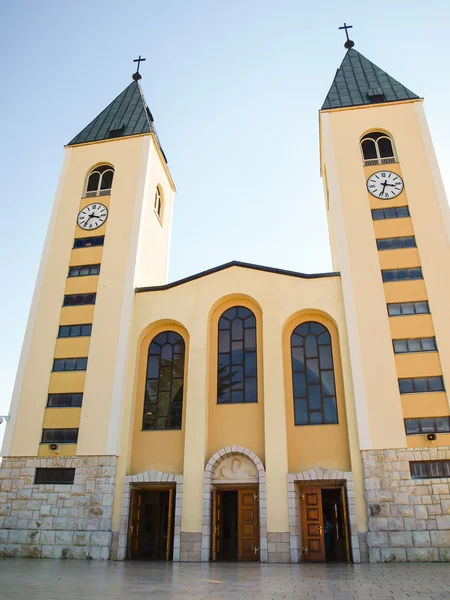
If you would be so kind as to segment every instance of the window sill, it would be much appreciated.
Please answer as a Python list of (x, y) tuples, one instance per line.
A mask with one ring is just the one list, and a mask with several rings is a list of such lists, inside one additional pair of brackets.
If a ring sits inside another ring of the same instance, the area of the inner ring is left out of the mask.
[(181, 432), (183, 430), (181, 426), (180, 428), (176, 428), (154, 429), (141, 429), (142, 434), (143, 433), (150, 432), (161, 432), (161, 433), (169, 431), (179, 431)]
[(312, 426), (310, 427), (322, 426), (339, 425), (339, 422), (335, 422), (337, 423), (317, 423), (299, 424), (294, 424), (295, 427), (305, 427)]

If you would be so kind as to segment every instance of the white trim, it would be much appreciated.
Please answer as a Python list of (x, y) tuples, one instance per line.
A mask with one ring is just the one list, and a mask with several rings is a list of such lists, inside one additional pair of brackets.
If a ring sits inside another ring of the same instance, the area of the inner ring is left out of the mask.
[(165, 484), (176, 483), (175, 504), (174, 535), (173, 546), (173, 562), (179, 562), (180, 558), (181, 524), (181, 516), (183, 496), (183, 475), (176, 475), (156, 470), (149, 470), (144, 472), (130, 476), (125, 476), (122, 498), (117, 560), (125, 560), (127, 547), (128, 538), (131, 488), (136, 484), (144, 484), (148, 483)]
[(9, 412), (11, 419), (6, 428), (5, 434), (1, 451), (1, 456), (8, 456), (10, 452), (23, 384), (32, 340), (42, 291), (43, 283), (46, 272), (53, 239), (57, 217), (62, 199), (65, 180), (72, 151), (72, 148), (67, 148), (65, 154), (56, 192), (40, 262), (27, 323), (12, 396)]
[(108, 429), (105, 450), (105, 454), (120, 455), (120, 436), (122, 428), (122, 419), (127, 367), (128, 363), (129, 345), (133, 318), (134, 296), (134, 282), (137, 258), (138, 243), (142, 209), (149, 179), (151, 138), (149, 137), (143, 140), (141, 157), (136, 194), (134, 201), (134, 212), (129, 244), (127, 267), (124, 283), (124, 291), (114, 372), (114, 376), (109, 415)]
[(356, 315), (356, 309), (352, 275), (341, 196), (331, 129), (330, 114), (321, 114), (322, 129), (321, 127), (324, 152), (324, 163), (326, 155), (327, 176), (330, 192), (332, 191), (334, 230), (339, 269), (341, 273), (342, 288), (351, 366), (351, 374), (353, 386), (354, 401), (357, 419), (357, 425), (360, 448), (369, 450), (372, 446), (367, 401), (364, 382), (363, 365), (358, 325)]
[(296, 482), (311, 482), (312, 485), (323, 482), (330, 483), (334, 481), (345, 481), (345, 488), (348, 507), (348, 520), (350, 537), (349, 540), (352, 555), (353, 563), (361, 563), (360, 548), (360, 543), (357, 529), (356, 508), (356, 502), (354, 488), (353, 476), (352, 472), (346, 472), (319, 467), (316, 468), (293, 474), (288, 474), (289, 523), (290, 531), (290, 541), (291, 563), (299, 563), (301, 558), (301, 530), (300, 513), (299, 496), (296, 489)]
[[(258, 473), (259, 491), (259, 513), (260, 535), (260, 563), (268, 563), (267, 526), (266, 473), (261, 460), (250, 450), (241, 446), (228, 446), (216, 452), (209, 460), (206, 465), (204, 473), (203, 488), (202, 527), (201, 550), (201, 562), (207, 562), (210, 560), (211, 546), (211, 533), (212, 519), (211, 506), (212, 490), (214, 482), (213, 476), (219, 463), (227, 456), (240, 455), (247, 457), (253, 462), (257, 469)], [(221, 481), (221, 483), (239, 483), (233, 479), (229, 481)], [(246, 484), (250, 481), (246, 479)]]

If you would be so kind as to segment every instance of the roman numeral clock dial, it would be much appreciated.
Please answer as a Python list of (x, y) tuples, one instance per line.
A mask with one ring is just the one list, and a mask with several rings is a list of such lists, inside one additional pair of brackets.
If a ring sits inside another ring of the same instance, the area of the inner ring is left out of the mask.
[(100, 203), (93, 203), (84, 207), (79, 213), (77, 219), (77, 223), (80, 228), (84, 230), (94, 230), (98, 228), (106, 222), (108, 215), (108, 210), (106, 206)]
[(385, 200), (391, 199), (396, 197), (404, 190), (404, 183), (401, 177), (396, 173), (389, 171), (379, 171), (372, 174), (367, 181), (367, 188), (371, 195), (377, 198)]

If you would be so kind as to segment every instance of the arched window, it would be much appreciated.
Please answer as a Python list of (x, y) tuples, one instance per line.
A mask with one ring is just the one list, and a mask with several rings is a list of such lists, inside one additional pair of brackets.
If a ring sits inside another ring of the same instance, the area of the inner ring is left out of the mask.
[(156, 188), (154, 202), (154, 209), (156, 213), (160, 220), (162, 219), (162, 195), (161, 190), (159, 184)]
[(166, 331), (156, 336), (152, 341), (149, 348), (146, 377), (146, 385), (143, 416), (143, 430), (181, 429), (182, 423), (182, 416), (185, 346), (183, 338), (179, 334), (172, 331)]
[(217, 399), (218, 403), (246, 403), (257, 402), (257, 361), (256, 338), (256, 318), (252, 311), (242, 306), (236, 306), (225, 311), (219, 319), (218, 328), (218, 380)]
[(86, 184), (85, 197), (91, 197), (95, 196), (108, 195), (110, 194), (114, 175), (114, 170), (112, 166), (108, 165), (101, 165), (91, 171), (88, 176)]
[(338, 422), (333, 361), (330, 332), (321, 324), (313, 321), (303, 323), (294, 330), (291, 337), (291, 347), (295, 425), (331, 424)]
[(361, 148), (364, 162), (364, 166), (395, 163), (397, 160), (394, 150), (393, 140), (387, 134), (380, 132), (370, 132), (361, 139)]

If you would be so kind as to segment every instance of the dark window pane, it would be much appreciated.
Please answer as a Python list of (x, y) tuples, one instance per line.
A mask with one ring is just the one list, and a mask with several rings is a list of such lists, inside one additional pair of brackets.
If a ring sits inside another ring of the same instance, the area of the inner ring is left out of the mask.
[(108, 190), (112, 187), (113, 175), (113, 171), (110, 170), (103, 173), (101, 183), (100, 189), (103, 190)]
[(98, 189), (100, 179), (100, 175), (98, 172), (94, 172), (90, 174), (86, 190), (88, 192), (97, 191)]
[(397, 217), (397, 213), (395, 208), (387, 208), (389, 209), (384, 209), (384, 218), (395, 218)]
[(376, 145), (373, 140), (364, 140), (361, 145), (362, 146), (363, 156), (365, 160), (374, 159), (378, 158), (377, 157)]
[(420, 419), (420, 425), (422, 433), (431, 433), (435, 432), (435, 422), (433, 418), (424, 418)]
[(306, 357), (317, 357), (318, 355), (318, 351), (317, 340), (316, 336), (312, 335), (308, 335), (305, 340), (305, 353)]
[(243, 338), (243, 323), (241, 319), (234, 319), (232, 323), (231, 330), (231, 339), (234, 340), (242, 340)]
[(389, 240), (391, 249), (398, 249), (402, 248), (403, 244), (403, 238), (393, 238)]
[(308, 389), (309, 409), (312, 410), (320, 410), (322, 403), (322, 397), (321, 392), (320, 385), (308, 385)]
[(161, 333), (154, 338), (149, 346), (147, 368), (147, 376), (144, 402), (143, 423), (143, 430), (181, 429), (182, 423), (183, 390), (184, 370), (184, 342), (182, 337), (177, 333), (171, 331)]
[(423, 338), (422, 341), (422, 349), (425, 351), (435, 351), (436, 349), (436, 345), (435, 338)]
[(329, 397), (324, 399), (324, 419), (325, 423), (337, 423), (337, 418), (336, 397)]
[(56, 359), (54, 360), (53, 371), (63, 371), (64, 369), (65, 363), (64, 359)]
[(429, 389), (431, 391), (443, 391), (444, 389), (442, 377), (430, 377), (429, 379), (428, 377)]
[(412, 279), (422, 279), (422, 272), (420, 267), (416, 268), (409, 269), (409, 278)]
[(35, 479), (35, 484), (64, 484), (68, 485), (74, 483), (75, 472), (75, 468), (36, 468)]
[(414, 304), (415, 303), (402, 303), (400, 306), (401, 310), (403, 315), (411, 315), (415, 313)]
[(230, 352), (230, 333), (231, 332), (223, 330), (219, 331), (219, 352)]
[(69, 337), (70, 330), (70, 326), (61, 326), (59, 329), (59, 336), (57, 337)]
[(374, 209), (376, 210), (372, 210), (372, 216), (373, 220), (381, 220), (385, 218), (384, 215), (384, 211), (381, 209)]
[(298, 399), (294, 399), (294, 403), (295, 425), (299, 425), (308, 424), (308, 420), (307, 401), (303, 399), (304, 400)]
[(406, 248), (416, 247), (415, 237), (411, 236), (413, 237), (407, 237), (403, 238), (404, 242), (403, 246)]
[(231, 364), (234, 365), (239, 365), (243, 364), (244, 360), (243, 341), (234, 342), (234, 340), (231, 345)]
[(428, 302), (416, 302), (415, 305), (416, 313), (419, 314), (427, 314), (429, 313)]
[(333, 371), (323, 371), (321, 377), (323, 392), (324, 395), (326, 396), (335, 394), (334, 376)]
[(400, 379), (399, 382), (400, 393), (410, 393), (414, 392), (414, 390), (413, 383), (411, 379)]
[(391, 316), (401, 315), (401, 306), (398, 304), (388, 304), (388, 314)]
[(405, 207), (399, 207), (396, 209), (397, 217), (401, 218), (402, 217), (408, 217), (409, 215), (409, 210), (407, 206), (403, 206)]
[(72, 325), (70, 328), (70, 336), (72, 337), (76, 337), (80, 336), (81, 332), (81, 326), (79, 325)]
[(86, 370), (87, 366), (87, 358), (80, 358), (76, 359), (76, 370)]
[(319, 361), (316, 359), (307, 359), (306, 363), (306, 367), (307, 377), (308, 382), (313, 384), (319, 382)]
[(385, 137), (378, 139), (377, 143), (381, 159), (382, 158), (394, 157), (393, 149), (392, 147), (391, 140)]
[(234, 403), (243, 403), (244, 401), (244, 396), (243, 391), (232, 391), (231, 394), (231, 402)]
[(419, 352), (422, 350), (421, 343), (420, 339), (411, 339), (407, 340), (407, 350), (410, 352)]
[(245, 330), (245, 348), (248, 349), (256, 349), (256, 329), (249, 329)]
[(242, 390), (244, 387), (244, 370), (242, 366), (232, 366), (232, 380), (231, 382), (232, 386), (232, 390)]
[(407, 434), (416, 434), (420, 433), (420, 424), (418, 419), (405, 419), (405, 429)]
[(322, 424), (323, 422), (322, 412), (310, 412), (309, 415), (311, 424)]
[(444, 417), (440, 418), (436, 418), (436, 432), (441, 433), (446, 433), (450, 432), (450, 418), (448, 417)]
[(82, 325), (81, 328), (81, 336), (90, 336), (91, 334), (92, 329), (92, 325), (90, 324), (86, 325)]
[(257, 402), (257, 383), (256, 378), (246, 378), (245, 383), (245, 401), (248, 402)]
[(406, 340), (394, 340), (393, 342), (394, 348), (394, 352), (397, 353), (406, 353), (408, 350), (407, 344)]
[(377, 241), (377, 248), (380, 250), (385, 250), (390, 249), (390, 245), (389, 240), (385, 239), (380, 239), (378, 240)]
[(256, 377), (257, 371), (257, 363), (256, 352), (247, 352), (245, 355), (245, 376), (248, 377)]
[(293, 376), (294, 398), (299, 398), (306, 397), (306, 390), (305, 373), (294, 373)]
[(414, 391), (417, 392), (424, 392), (428, 391), (427, 379), (425, 378), (414, 378), (413, 381)]
[(331, 346), (327, 345), (328, 346), (320, 346), (319, 349), (320, 361), (320, 365), (321, 369), (331, 369), (333, 368), (333, 364), (331, 350)]

